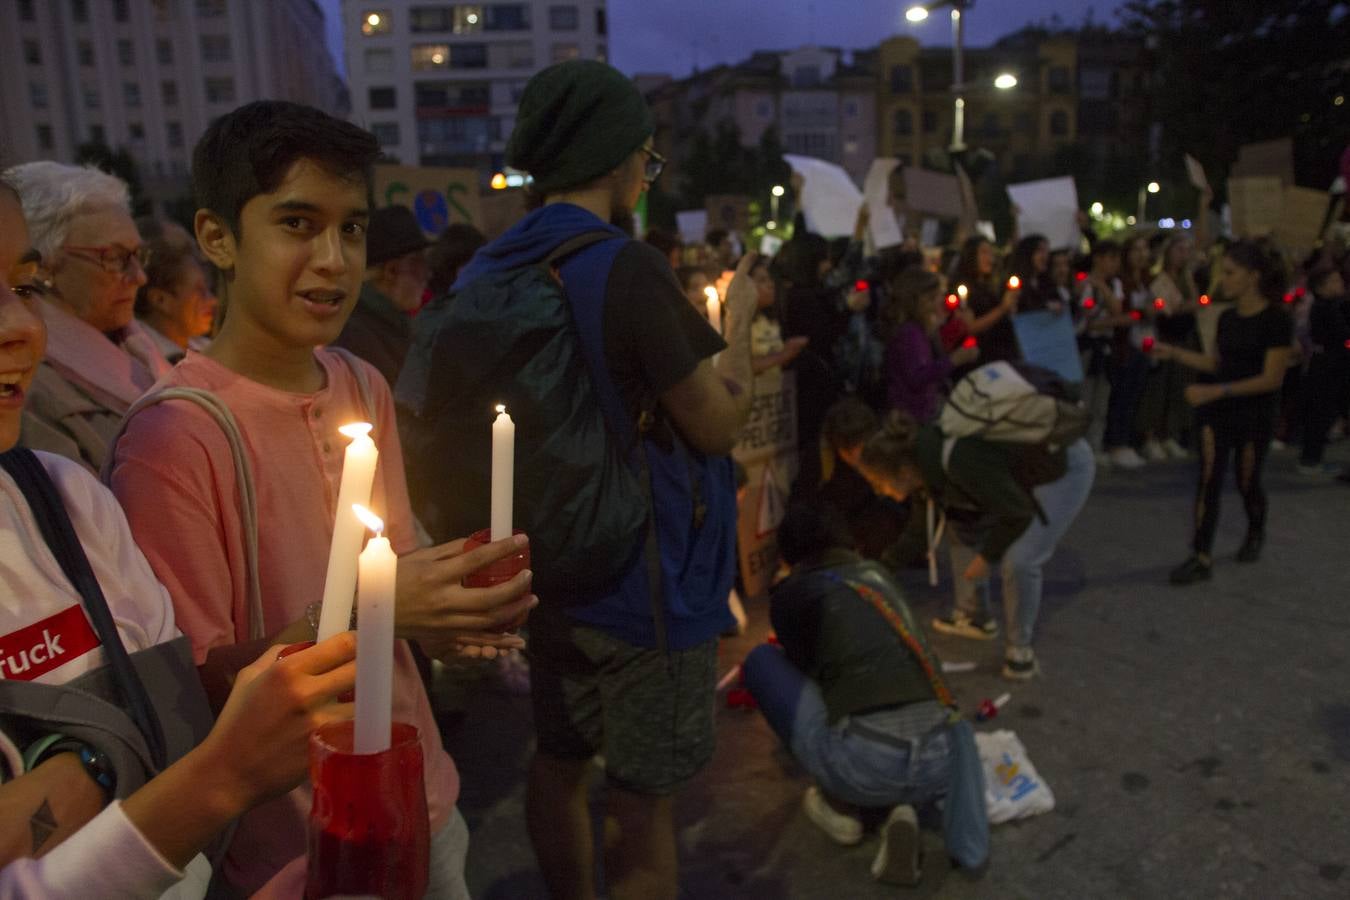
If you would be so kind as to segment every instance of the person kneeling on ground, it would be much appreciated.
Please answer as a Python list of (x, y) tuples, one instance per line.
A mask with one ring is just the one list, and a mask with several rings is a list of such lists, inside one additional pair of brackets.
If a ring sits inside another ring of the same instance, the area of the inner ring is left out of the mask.
[(953, 737), (946, 726), (950, 711), (938, 697), (949, 698), (938, 674), (940, 664), (929, 648), (897, 585), (883, 567), (847, 549), (851, 542), (845, 526), (828, 507), (795, 501), (777, 532), (780, 550), (793, 573), (773, 590), (769, 615), (782, 649), (766, 644), (754, 649), (744, 662), (744, 681), (769, 723), (816, 783), (806, 791), (803, 804), (809, 819), (840, 845), (856, 845), (864, 839), (859, 809), (891, 808), (871, 870), (878, 880), (915, 885), (920, 878), (919, 829), (915, 807), (929, 805), (948, 793), (952, 776)]

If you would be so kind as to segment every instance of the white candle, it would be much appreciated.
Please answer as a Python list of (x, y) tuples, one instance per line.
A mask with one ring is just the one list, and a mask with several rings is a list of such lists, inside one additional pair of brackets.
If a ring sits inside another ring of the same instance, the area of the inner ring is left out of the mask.
[(353, 423), (338, 430), (352, 440), (346, 449), (338, 497), (317, 637), (319, 642), (348, 629), (356, 586), (357, 568), (356, 562), (364, 534), (362, 525), (350, 512), (354, 505), (369, 506), (379, 452), (370, 436), (372, 426), (367, 423)]
[(376, 533), (359, 557), (359, 580), (354, 739), (353, 749), (356, 754), (372, 754), (387, 750), (390, 744), (393, 691), (394, 608), (397, 560), (388, 540), (382, 536), (383, 522), (367, 509), (357, 504), (353, 509), (357, 521)]
[(490, 524), (490, 536), (492, 541), (502, 540), (512, 536), (513, 511), (514, 453), (515, 426), (504, 405), (497, 405), (498, 414), (492, 426), (492, 470)]
[(716, 288), (712, 286), (705, 288), (707, 314), (710, 325), (720, 334), (722, 330), (721, 315), (721, 301)]

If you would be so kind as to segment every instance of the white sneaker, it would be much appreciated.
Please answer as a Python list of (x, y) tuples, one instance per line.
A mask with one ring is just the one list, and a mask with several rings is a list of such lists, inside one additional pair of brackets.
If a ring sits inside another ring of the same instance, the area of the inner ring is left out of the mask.
[(896, 806), (880, 830), (880, 843), (871, 868), (874, 879), (885, 883), (908, 886), (918, 885), (922, 877), (920, 832), (916, 814), (911, 806)]
[(1147, 441), (1143, 448), (1143, 455), (1146, 460), (1150, 462), (1159, 462), (1167, 460), (1168, 456), (1162, 445), (1156, 441)]
[(835, 842), (845, 846), (852, 846), (861, 842), (863, 835), (863, 824), (858, 818), (838, 812), (827, 802), (817, 787), (813, 785), (806, 790), (803, 799), (803, 808), (809, 819)]
[(1170, 458), (1178, 460), (1190, 459), (1190, 453), (1174, 439), (1170, 438), (1162, 444), (1163, 449)]
[(1110, 460), (1113, 466), (1121, 469), (1132, 470), (1140, 468), (1146, 465), (1146, 461), (1131, 447), (1119, 447), (1109, 451)]

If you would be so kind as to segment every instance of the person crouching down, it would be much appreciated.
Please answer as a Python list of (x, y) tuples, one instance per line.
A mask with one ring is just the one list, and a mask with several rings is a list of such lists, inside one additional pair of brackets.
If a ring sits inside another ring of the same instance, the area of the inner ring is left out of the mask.
[(894, 580), (884, 567), (851, 552), (847, 529), (830, 508), (798, 501), (790, 507), (777, 533), (781, 552), (793, 572), (772, 591), (770, 614), (781, 648), (766, 644), (754, 649), (744, 662), (744, 681), (771, 726), (816, 783), (806, 790), (803, 805), (810, 820), (840, 845), (855, 845), (864, 840), (860, 809), (890, 808), (871, 870), (879, 881), (915, 885), (920, 878), (919, 829), (915, 807), (925, 807), (948, 794), (952, 781), (955, 732), (948, 728), (950, 696), (941, 681), (940, 668)]

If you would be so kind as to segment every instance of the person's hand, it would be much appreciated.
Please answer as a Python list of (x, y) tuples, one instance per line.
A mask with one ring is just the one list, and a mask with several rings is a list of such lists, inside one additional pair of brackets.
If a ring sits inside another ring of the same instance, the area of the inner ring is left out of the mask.
[(969, 582), (978, 582), (988, 577), (989, 573), (989, 566), (987, 560), (981, 555), (976, 555), (963, 574), (963, 578)]
[(805, 350), (809, 343), (809, 338), (802, 336), (796, 336), (787, 339), (784, 343), (783, 349), (781, 352), (779, 364), (785, 366), (791, 362)]
[(1017, 312), (1020, 299), (1021, 287), (1015, 289), (1009, 288), (1005, 289), (1001, 304), (1008, 314), (1013, 314)]
[(1193, 384), (1186, 387), (1184, 395), (1186, 402), (1193, 406), (1198, 407), (1214, 402), (1223, 396), (1223, 386), (1208, 384)]
[(740, 321), (747, 321), (753, 318), (758, 305), (758, 289), (750, 275), (751, 270), (760, 257), (756, 252), (747, 252), (742, 256), (726, 288), (725, 304), (729, 317), (733, 317)]
[(396, 637), (423, 641), (446, 641), (461, 636), (498, 631), (537, 605), (538, 599), (529, 592), (532, 575), (527, 569), (510, 580), (487, 588), (466, 588), (460, 583), (465, 576), (516, 552), (528, 542), (524, 535), (515, 535), (465, 552), (463, 539), (415, 551), (399, 558), (398, 565), (395, 612)]
[(230, 773), (239, 795), (248, 798), (248, 807), (290, 791), (304, 779), (308, 763), (308, 743), (311, 734), (323, 725), (352, 718), (354, 704), (337, 702), (339, 696), (353, 689), (355, 682), (356, 634), (343, 632), (313, 646), (280, 659), (281, 645), (269, 647), (256, 661), (240, 670), (227, 702), (202, 746)]
[(1152, 357), (1160, 361), (1168, 361), (1176, 358), (1175, 348), (1169, 344), (1158, 342), (1152, 346), (1151, 353)]
[(950, 360), (954, 366), (960, 367), (976, 361), (980, 355), (980, 349), (978, 345), (967, 346), (963, 345), (954, 350), (950, 355)]
[(867, 228), (870, 221), (870, 205), (864, 200), (860, 206), (855, 221), (854, 240), (862, 240), (866, 233)]
[(852, 312), (861, 312), (867, 309), (870, 304), (871, 299), (870, 290), (864, 290), (860, 291), (850, 289), (845, 300), (845, 305), (848, 310)]
[(478, 632), (457, 634), (448, 639), (430, 640), (419, 640), (419, 646), (427, 656), (447, 664), (459, 661), (490, 660), (525, 648), (525, 640), (518, 633)]

